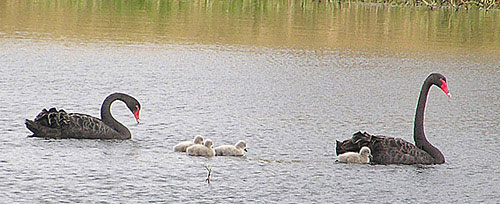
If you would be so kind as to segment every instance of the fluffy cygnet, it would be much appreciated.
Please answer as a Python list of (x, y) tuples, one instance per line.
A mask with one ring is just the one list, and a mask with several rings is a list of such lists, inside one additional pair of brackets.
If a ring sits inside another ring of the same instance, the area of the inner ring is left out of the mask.
[(201, 135), (197, 135), (194, 139), (193, 141), (184, 141), (178, 144), (173, 147), (174, 151), (179, 152), (186, 152), (186, 149), (191, 146), (197, 144), (203, 144), (204, 139)]
[(188, 155), (193, 156), (201, 156), (210, 157), (214, 156), (215, 153), (213, 149), (212, 148), (213, 144), (212, 140), (208, 139), (206, 139), (204, 145), (198, 144), (193, 145), (187, 148), (186, 150)]
[(216, 156), (243, 156), (244, 154), (244, 150), (246, 153), (246, 142), (242, 140), (239, 141), (235, 144), (237, 145), (224, 145), (217, 147), (214, 149), (216, 154)]
[(371, 152), (371, 150), (367, 147), (365, 146), (361, 148), (359, 153), (353, 152), (347, 152), (342, 154), (338, 156), (338, 162), (345, 163), (361, 163), (365, 164), (370, 162)]

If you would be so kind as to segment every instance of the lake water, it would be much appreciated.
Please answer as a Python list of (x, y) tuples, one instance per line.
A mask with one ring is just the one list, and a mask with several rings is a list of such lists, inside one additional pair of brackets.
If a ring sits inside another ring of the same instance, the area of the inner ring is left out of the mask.
[[(0, 6), (0, 190), (1, 202), (10, 203), (348, 203), (500, 203), (500, 153), (500, 13), (477, 11), (461, 12), (355, 4), (334, 4), (305, 1), (244, 1), (25, 1), (1, 1)], [(436, 87), (431, 89), (426, 112), (425, 130), (429, 140), (442, 151), (446, 158), (446, 164), (433, 166), (371, 165), (348, 165), (335, 163), (334, 141), (348, 138), (358, 130), (402, 138), (412, 142), (414, 112), (421, 83), (431, 71), (445, 74), (452, 96), (451, 100)], [(124, 141), (78, 140), (56, 140), (25, 137), (31, 133), (24, 127), (24, 118), (33, 119), (41, 109), (52, 107), (99, 116), (101, 102), (112, 92), (125, 92), (135, 97), (142, 103), (141, 124), (136, 125), (133, 116), (123, 103), (117, 102), (112, 107), (112, 113), (131, 130), (133, 139)], [(197, 158), (173, 152), (172, 147), (180, 141), (191, 140), (197, 133), (213, 140), (216, 146), (246, 140), (249, 152), (243, 157)], [(206, 183), (206, 164), (213, 168), (211, 184)]]

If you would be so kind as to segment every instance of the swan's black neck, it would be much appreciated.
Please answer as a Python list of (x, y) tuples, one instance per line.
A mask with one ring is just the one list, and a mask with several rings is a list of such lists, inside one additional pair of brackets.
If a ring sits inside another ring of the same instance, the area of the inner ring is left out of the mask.
[(119, 133), (125, 138), (131, 138), (131, 134), (127, 127), (126, 127), (115, 119), (111, 114), (110, 109), (111, 105), (114, 101), (119, 100), (124, 101), (122, 102), (127, 103), (126, 97), (127, 98), (131, 96), (119, 93), (115, 93), (110, 95), (109, 95), (104, 101), (101, 107), (101, 120), (107, 125), (115, 130)]
[(429, 76), (424, 82), (423, 86), (422, 86), (417, 106), (416, 111), (414, 125), (414, 135), (415, 145), (419, 148), (425, 151), (431, 155), (435, 160), (435, 164), (440, 164), (445, 162), (445, 159), (442, 153), (428, 141), (425, 135), (424, 128), (424, 116), (428, 93), (432, 85), (433, 85), (431, 76)]

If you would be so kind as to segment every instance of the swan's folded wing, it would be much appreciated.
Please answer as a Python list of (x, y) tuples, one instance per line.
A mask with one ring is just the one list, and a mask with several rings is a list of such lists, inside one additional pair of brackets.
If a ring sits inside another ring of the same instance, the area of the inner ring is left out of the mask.
[(56, 108), (52, 108), (48, 110), (44, 109), (35, 117), (34, 122), (37, 123), (42, 126), (53, 128), (58, 128), (65, 127), (69, 122), (69, 115), (62, 109), (58, 110), (57, 112)]
[(372, 150), (373, 159), (373, 163), (380, 164), (432, 164), (432, 158), (429, 154), (413, 145), (413, 144), (402, 139), (401, 138), (385, 137), (378, 136), (373, 145)]
[(71, 138), (100, 139), (104, 139), (113, 138), (118, 133), (113, 129), (111, 128), (98, 118), (86, 114), (74, 113), (69, 113), (69, 123), (67, 127), (64, 131), (65, 135), (71, 135)]

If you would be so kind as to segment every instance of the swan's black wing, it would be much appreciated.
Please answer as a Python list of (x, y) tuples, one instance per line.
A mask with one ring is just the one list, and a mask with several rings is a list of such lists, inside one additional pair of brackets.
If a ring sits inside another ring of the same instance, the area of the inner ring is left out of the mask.
[(115, 139), (121, 135), (116, 131), (97, 118), (89, 115), (76, 113), (67, 113), (62, 109), (58, 111), (54, 108), (48, 110), (44, 109), (37, 115), (33, 121), (29, 120), (25, 122), (27, 128), (33, 133), (32, 137), (59, 138), (96, 139)]
[(373, 157), (372, 163), (377, 164), (434, 164), (434, 159), (429, 154), (411, 143), (399, 138), (383, 136), (377, 136), (366, 133), (356, 132), (351, 139), (344, 140), (343, 142), (337, 141), (336, 151), (338, 156), (339, 155), (346, 152), (359, 152), (362, 146), (367, 146), (371, 149), (371, 153)]
[(57, 111), (55, 108), (51, 108), (48, 112), (45, 108), (37, 115), (33, 121), (27, 119), (25, 122), (27, 128), (33, 133), (32, 137), (61, 138), (63, 135), (62, 130), (67, 126), (69, 122), (68, 115), (64, 110)]

